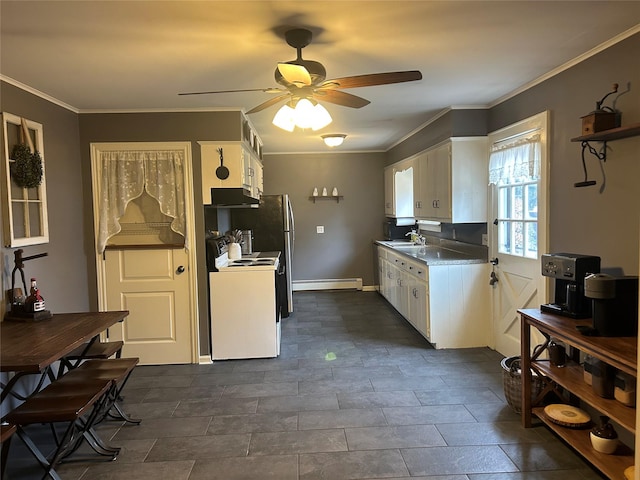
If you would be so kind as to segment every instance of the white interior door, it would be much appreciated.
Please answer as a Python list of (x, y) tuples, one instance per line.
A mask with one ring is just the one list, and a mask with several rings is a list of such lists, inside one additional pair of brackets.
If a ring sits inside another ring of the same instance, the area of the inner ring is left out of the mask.
[(140, 358), (140, 364), (198, 363), (199, 353), (196, 262), (194, 249), (189, 247), (195, 237), (191, 154), (189, 141), (164, 143), (118, 143), (92, 144), (92, 176), (95, 232), (99, 232), (99, 215), (102, 199), (100, 190), (102, 170), (100, 164), (102, 152), (125, 151), (181, 150), (184, 158), (184, 194), (186, 235), (182, 236), (166, 230), (163, 213), (149, 213), (146, 207), (152, 204), (158, 210), (157, 201), (145, 193), (128, 204), (125, 214), (120, 218), (122, 231), (112, 238), (119, 247), (106, 249), (103, 254), (96, 255), (99, 310), (130, 310), (127, 319), (109, 330), (109, 340), (124, 340), (123, 355)]
[(191, 341), (192, 337), (190, 320), (188, 258), (184, 249), (136, 249), (109, 250), (105, 251), (105, 259), (107, 310), (128, 310), (130, 313), (126, 320), (109, 329), (109, 340), (124, 340), (123, 356), (140, 358), (140, 364), (158, 364), (191, 363)]
[[(547, 174), (547, 111), (491, 134), (489, 138), (493, 151), (501, 151), (505, 154), (501, 160), (507, 157), (500, 180), (490, 185), (489, 196), (489, 250), (493, 265), (492, 300), (493, 343), (496, 350), (506, 356), (520, 355), (520, 318), (516, 311), (521, 308), (539, 308), (540, 304), (545, 302), (546, 295), (544, 278), (541, 274), (540, 255), (547, 252), (548, 239), (547, 226)], [(538, 168), (533, 175), (521, 174), (517, 163), (523, 161), (521, 145), (534, 144), (528, 158), (537, 157)], [(496, 162), (492, 161), (490, 167), (495, 169)]]

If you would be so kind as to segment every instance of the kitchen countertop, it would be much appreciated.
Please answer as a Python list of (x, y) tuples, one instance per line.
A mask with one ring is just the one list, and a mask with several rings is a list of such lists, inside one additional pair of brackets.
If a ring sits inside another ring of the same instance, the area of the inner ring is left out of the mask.
[(378, 245), (390, 248), (395, 252), (406, 256), (411, 259), (423, 262), (428, 266), (445, 265), (488, 263), (487, 247), (478, 245), (473, 245), (450, 240), (440, 240), (440, 244), (429, 243), (423, 246), (412, 244), (411, 242), (400, 240), (378, 240), (374, 242)]

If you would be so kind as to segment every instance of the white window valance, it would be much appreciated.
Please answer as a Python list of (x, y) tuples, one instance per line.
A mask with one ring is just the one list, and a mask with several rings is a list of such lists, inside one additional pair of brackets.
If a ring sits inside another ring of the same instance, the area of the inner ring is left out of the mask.
[(101, 152), (100, 164), (101, 172), (99, 229), (98, 236), (98, 251), (102, 254), (109, 239), (121, 231), (119, 219), (124, 215), (129, 202), (141, 196), (145, 190), (152, 197), (158, 201), (162, 213), (172, 218), (171, 229), (184, 237), (187, 248), (185, 199), (184, 186), (184, 152), (180, 150), (173, 151), (113, 151)]
[(530, 180), (538, 180), (540, 175), (541, 137), (539, 133), (520, 138), (507, 144), (503, 143), (493, 146), (491, 150), (489, 162), (489, 184), (502, 184), (513, 183), (517, 181)]

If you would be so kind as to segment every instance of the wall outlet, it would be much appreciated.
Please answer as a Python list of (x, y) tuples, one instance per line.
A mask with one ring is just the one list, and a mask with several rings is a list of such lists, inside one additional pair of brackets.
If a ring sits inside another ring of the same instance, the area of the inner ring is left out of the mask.
[(482, 245), (487, 246), (488, 246), (488, 234), (482, 234)]
[(324, 232), (324, 226), (316, 226), (316, 232), (319, 234), (323, 234)]

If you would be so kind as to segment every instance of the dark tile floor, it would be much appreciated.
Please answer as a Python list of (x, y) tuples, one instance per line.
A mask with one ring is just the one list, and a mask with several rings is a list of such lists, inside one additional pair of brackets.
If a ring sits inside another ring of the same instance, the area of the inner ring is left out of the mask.
[[(280, 358), (218, 362), (211, 365), (146, 366), (136, 368), (125, 390), (125, 411), (144, 420), (139, 427), (108, 421), (98, 427), (101, 436), (124, 449), (115, 462), (104, 461), (85, 446), (57, 469), (64, 480), (339, 480), (343, 479), (518, 480), (562, 480), (602, 478), (544, 427), (522, 429), (517, 416), (504, 401), (500, 355), (489, 349), (435, 350), (375, 292), (332, 292), (296, 292), (294, 314), (282, 323), (282, 353)], [(18, 439), (13, 440), (8, 478), (15, 480), (40, 478)]]

